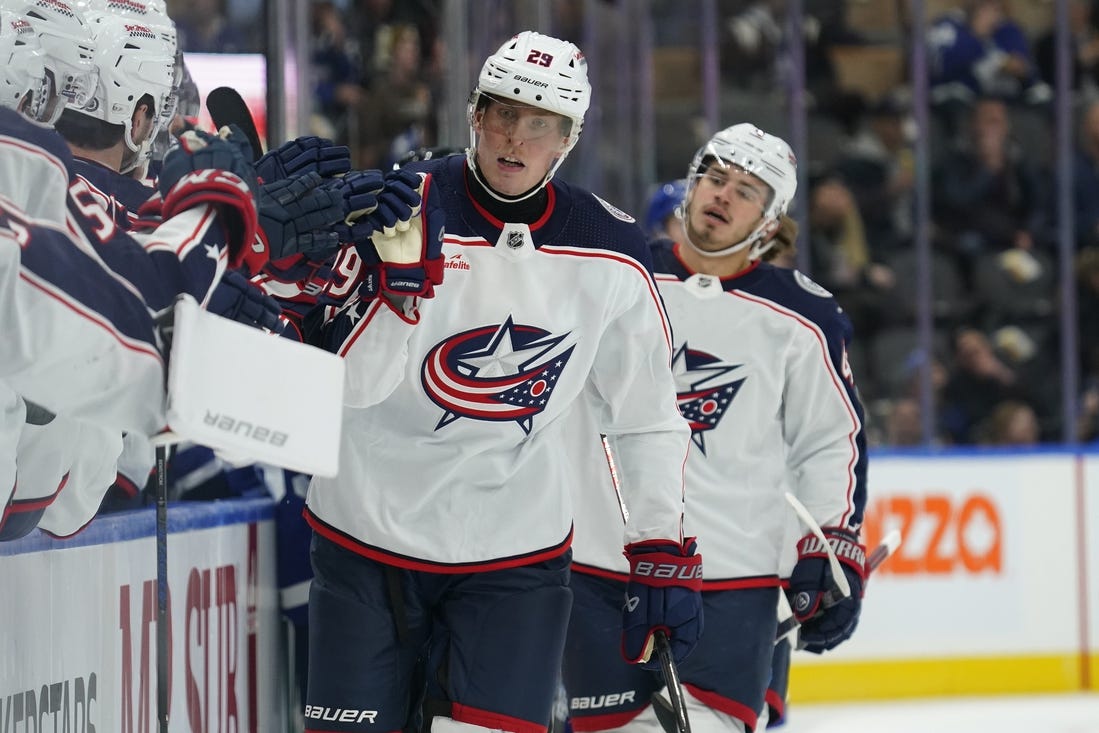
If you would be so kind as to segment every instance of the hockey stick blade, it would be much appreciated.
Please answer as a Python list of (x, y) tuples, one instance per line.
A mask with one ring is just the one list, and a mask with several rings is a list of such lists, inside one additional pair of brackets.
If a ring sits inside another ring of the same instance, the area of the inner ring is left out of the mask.
[(657, 631), (654, 635), (655, 651), (658, 655), (668, 695), (668, 699), (658, 692), (653, 693), (652, 698), (654, 712), (665, 733), (691, 733), (683, 688), (681, 683), (668, 638), (663, 631)]
[[(902, 536), (899, 529), (892, 529), (881, 542), (867, 557), (867, 569), (868, 575), (873, 572), (879, 567), (898, 549), (902, 542)], [(779, 624), (776, 635), (776, 643), (793, 633), (801, 624), (791, 615)], [(833, 588), (826, 592), (822, 600), (821, 611), (842, 601), (845, 596), (841, 594), (839, 588)]]
[(214, 89), (207, 95), (206, 105), (214, 124), (217, 129), (233, 124), (237, 125), (244, 133), (253, 150), (253, 162), (263, 155), (264, 151), (253, 117), (244, 100), (236, 90), (229, 87), (222, 86)]

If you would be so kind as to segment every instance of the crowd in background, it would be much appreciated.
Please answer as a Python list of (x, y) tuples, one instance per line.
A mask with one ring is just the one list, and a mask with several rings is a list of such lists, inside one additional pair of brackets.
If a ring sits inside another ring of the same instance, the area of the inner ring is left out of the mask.
[[(914, 245), (915, 130), (908, 86), (881, 93), (881, 85), (861, 88), (844, 80), (836, 55), (845, 50), (892, 47), (903, 60), (909, 25), (902, 17), (894, 28), (862, 27), (851, 21), (850, 3), (804, 0), (803, 32), (810, 133), (810, 189), (801, 197), (810, 228), (800, 236), (812, 277), (835, 294), (854, 322), (857, 342), (850, 355), (868, 409), (869, 433), (875, 445), (897, 446), (922, 444), (918, 374), (930, 368), (936, 403), (936, 444), (1029, 444), (1060, 441), (1063, 432), (1058, 362), (1057, 201), (1053, 153), (1052, 91), (1055, 84), (1053, 2), (1022, 4), (1016, 0), (965, 0), (953, 3), (929, 2), (926, 43), (931, 77), (931, 214), (934, 350), (928, 355), (919, 350), (916, 329), (916, 255)], [(445, 64), (443, 0), (313, 0), (311, 14), (314, 132), (350, 145), (358, 167), (389, 167), (410, 149), (441, 144), (462, 147), (462, 140), (440, 140), (440, 92)], [(1099, 334), (1087, 326), (1097, 321), (1099, 306), (1099, 11), (1094, 0), (1070, 0), (1074, 101), (1078, 116), (1073, 201), (1076, 237), (1082, 384), (1079, 431), (1083, 441), (1099, 437)], [(789, 48), (785, 0), (725, 0), (718, 2), (721, 93), (733, 101), (784, 88)], [(180, 40), (185, 50), (259, 50), (258, 22), (232, 21), (263, 10), (246, 0), (210, 0), (179, 5)], [(697, 39), (697, 17), (659, 0), (649, 4), (661, 60)], [(657, 149), (681, 143), (664, 131), (698, 137), (698, 115), (688, 110), (673, 126), (658, 127)], [(585, 4), (555, 0), (553, 15), (558, 36), (583, 35), (583, 24), (564, 22)], [(761, 111), (734, 102), (722, 106), (722, 124), (734, 122), (733, 114), (781, 131), (781, 110), (765, 122), (750, 119)], [(653, 188), (683, 172), (658, 163)], [(614, 0), (601, 0), (593, 5), (616, 8)], [(653, 101), (661, 115), (661, 88)]]

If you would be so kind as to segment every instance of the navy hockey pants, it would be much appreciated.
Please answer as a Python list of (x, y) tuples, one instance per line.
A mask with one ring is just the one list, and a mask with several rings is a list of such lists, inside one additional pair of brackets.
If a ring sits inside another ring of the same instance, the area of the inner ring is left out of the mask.
[[(574, 597), (563, 666), (564, 683), (568, 696), (571, 720), (574, 731), (597, 731), (623, 726), (639, 714), (650, 702), (652, 693), (664, 687), (662, 675), (625, 662), (620, 650), (621, 612), (625, 591), (624, 582), (573, 572), (571, 583)], [(739, 719), (752, 728), (762, 707), (771, 674), (779, 588), (773, 587), (703, 592), (704, 631), (696, 648), (678, 666), (680, 678), (689, 693), (708, 706)]]
[(366, 558), (314, 534), (311, 552), (315, 574), (309, 601), (309, 676), (305, 712), (306, 731), (343, 732), (372, 731), (382, 733), (430, 725), (430, 720), (421, 720), (421, 708), (468, 723), (523, 733), (544, 733), (549, 721), (558, 678), (572, 596), (568, 586), (571, 553), (533, 565), (476, 573), (446, 574), (400, 569)]

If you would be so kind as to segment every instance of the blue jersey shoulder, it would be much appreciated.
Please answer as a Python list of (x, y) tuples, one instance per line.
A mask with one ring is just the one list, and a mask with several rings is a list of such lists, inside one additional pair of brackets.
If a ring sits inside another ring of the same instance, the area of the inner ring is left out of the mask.
[(807, 318), (829, 333), (838, 326), (844, 339), (849, 341), (851, 334), (850, 321), (831, 293), (799, 270), (776, 267), (764, 261), (758, 265), (753, 273), (756, 277), (744, 278), (745, 282), (736, 282), (735, 288), (768, 299)]
[(112, 196), (126, 211), (136, 214), (137, 210), (152, 196), (154, 190), (141, 181), (111, 169), (97, 162), (81, 158), (74, 158), (74, 170), (97, 190), (108, 196)]
[[(547, 216), (530, 228), (535, 245), (586, 247), (609, 250), (625, 255), (643, 264), (651, 272), (651, 259), (642, 230), (633, 217), (588, 191), (555, 178), (550, 184), (553, 194), (552, 207)], [(462, 154), (407, 164), (406, 169), (432, 174), (434, 183), (439, 186), (447, 216), (447, 233), (458, 236), (479, 236), (495, 242), (502, 224), (474, 203), (469, 193), (466, 178), (466, 158)]]
[(72, 167), (72, 155), (63, 138), (52, 128), (29, 119), (11, 109), (0, 107), (0, 134), (20, 140), (59, 160), (66, 170), (67, 174), (71, 177)]

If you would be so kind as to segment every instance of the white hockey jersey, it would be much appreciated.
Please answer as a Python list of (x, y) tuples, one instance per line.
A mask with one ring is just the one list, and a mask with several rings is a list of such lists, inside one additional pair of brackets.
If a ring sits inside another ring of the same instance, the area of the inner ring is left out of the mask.
[(348, 360), (340, 470), (336, 479), (313, 479), (306, 514), (315, 531), (359, 553), (393, 565), (436, 572), (464, 572), (524, 565), (564, 553), (571, 546), (572, 486), (581, 472), (573, 465), (573, 447), (599, 438), (570, 431), (569, 410), (588, 384), (618, 439), (620, 470), (630, 478), (631, 503), (637, 508), (629, 526), (612, 531), (614, 544), (653, 538), (681, 538), (682, 470), (690, 431), (676, 406), (670, 362), (671, 334), (649, 267), (649, 255), (639, 229), (631, 218), (592, 195), (555, 180), (550, 186), (548, 209), (533, 225), (501, 223), (471, 201), (466, 191), (464, 157), (454, 156), (422, 165), (441, 189), (446, 210), (445, 279), (433, 298), (402, 314), (382, 300), (349, 302), (338, 317), (347, 323), (332, 346)]
[[(685, 533), (699, 537), (699, 551), (705, 558), (705, 588), (715, 589), (777, 584), (784, 545), (790, 542), (788, 520), (792, 512), (783, 495), (787, 489), (801, 500), (821, 526), (859, 527), (866, 498), (866, 459), (862, 412), (845, 352), (852, 334), (849, 320), (829, 293), (803, 274), (761, 263), (726, 280), (690, 272), (675, 254), (677, 245), (664, 241), (653, 245), (653, 258), (657, 281), (673, 326), (675, 350), (673, 364), (680, 408), (692, 427), (692, 444), (686, 467)], [(619, 548), (606, 541), (602, 528), (621, 521), (616, 498), (607, 496), (605, 476), (591, 479), (605, 490), (580, 494), (573, 566), (581, 572), (625, 577), (628, 569)]]

